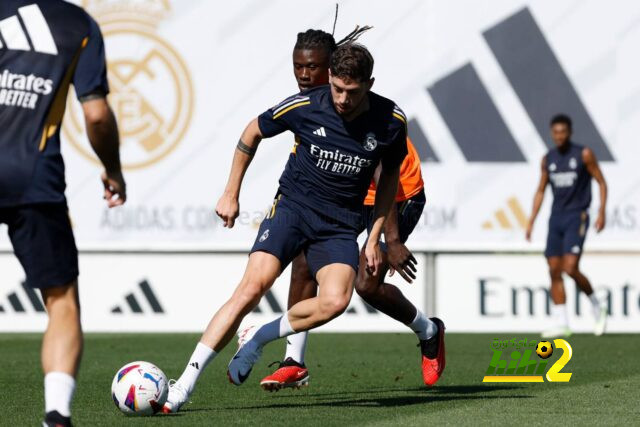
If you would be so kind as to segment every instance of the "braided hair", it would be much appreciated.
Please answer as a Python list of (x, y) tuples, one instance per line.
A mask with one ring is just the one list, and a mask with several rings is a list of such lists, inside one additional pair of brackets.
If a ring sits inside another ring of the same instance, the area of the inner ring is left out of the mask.
[(346, 44), (354, 42), (365, 32), (373, 28), (370, 26), (366, 26), (362, 27), (358, 26), (350, 33), (338, 42), (335, 41), (334, 37), (335, 27), (337, 22), (338, 12), (338, 4), (336, 4), (336, 10), (332, 33), (330, 34), (324, 31), (311, 29), (298, 33), (294, 50), (309, 50), (324, 49), (329, 56), (340, 46)]

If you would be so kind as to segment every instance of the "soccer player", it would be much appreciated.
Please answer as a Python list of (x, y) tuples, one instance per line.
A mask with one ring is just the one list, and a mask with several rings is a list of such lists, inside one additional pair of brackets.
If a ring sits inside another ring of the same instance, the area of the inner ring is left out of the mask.
[[(415, 259), (404, 244), (420, 218), (425, 204), (425, 197), (420, 160), (411, 142), (407, 137), (408, 152), (400, 169), (400, 178), (395, 207), (390, 210), (384, 229), (385, 242), (380, 244), (383, 258), (379, 276), (366, 275), (366, 259), (363, 251), (360, 256), (360, 263), (355, 287), (358, 294), (370, 305), (411, 328), (418, 335), (422, 354), (423, 381), (429, 385), (433, 385), (444, 368), (444, 341), (440, 344), (444, 334), (444, 326), (439, 319), (430, 320), (407, 299), (397, 287), (383, 282), (390, 265), (398, 266), (398, 272), (410, 283), (415, 276)], [(293, 65), (295, 78), (301, 91), (328, 83), (329, 60), (332, 52), (340, 45), (359, 35), (358, 29), (336, 44), (332, 35), (320, 30), (309, 30), (298, 34), (293, 53)], [(309, 374), (304, 362), (308, 332), (302, 332), (288, 336), (285, 356), (278, 369), (260, 382), (265, 390), (276, 390), (287, 387), (298, 387), (308, 384)], [(289, 309), (299, 302), (317, 295), (317, 285), (310, 271), (305, 255), (301, 253), (293, 260), (288, 302)], [(364, 202), (364, 227), (370, 230), (376, 190), (375, 182), (372, 182)]]
[(290, 156), (280, 180), (279, 188), (270, 211), (261, 225), (243, 277), (231, 298), (218, 311), (209, 324), (178, 381), (171, 386), (164, 412), (175, 412), (188, 400), (203, 369), (233, 337), (245, 315), (251, 311), (287, 265), (303, 250), (310, 268), (319, 285), (318, 295), (295, 304), (286, 314), (261, 327), (245, 331), (240, 340), (240, 347), (228, 365), (228, 378), (238, 386), (247, 379), (265, 344), (279, 338), (320, 326), (341, 314), (349, 304), (358, 267), (357, 235), (360, 229), (362, 204), (377, 165), (382, 163), (374, 208), (373, 224), (365, 250), (368, 274), (379, 275), (381, 263), (379, 240), (397, 189), (400, 166), (406, 154), (406, 118), (394, 102), (370, 91), (372, 84), (373, 58), (364, 46), (350, 43), (338, 48), (331, 57), (330, 85), (312, 89), (288, 98), (250, 122), (238, 143), (226, 188), (215, 209), (227, 227), (232, 227), (239, 212), (238, 198), (243, 177), (261, 139), (271, 137), (290, 129), (299, 139), (295, 156)]
[(105, 168), (102, 177), (105, 198), (109, 207), (121, 205), (126, 199), (125, 184), (121, 171), (119, 156), (119, 141), (116, 123), (105, 97), (108, 91), (103, 40), (96, 22), (79, 7), (61, 0), (1, 0), (0, 9), (0, 222), (7, 224), (14, 251), (25, 271), (27, 285), (40, 290), (49, 318), (48, 326), (43, 338), (41, 357), (44, 374), (45, 426), (71, 426), (70, 407), (75, 388), (75, 381), (83, 346), (78, 295), (78, 266), (77, 251), (69, 218), (65, 194), (64, 165), (60, 150), (60, 129), (69, 86), (73, 84), (83, 108), (88, 136), (94, 150)]
[(589, 281), (579, 269), (579, 263), (589, 222), (588, 210), (591, 202), (591, 179), (595, 178), (600, 190), (600, 206), (595, 225), (596, 232), (604, 230), (607, 193), (607, 186), (595, 156), (591, 149), (579, 145), (571, 141), (572, 127), (571, 119), (562, 113), (551, 118), (551, 136), (556, 148), (551, 150), (543, 157), (541, 167), (541, 178), (534, 199), (532, 212), (526, 232), (526, 239), (530, 240), (534, 222), (541, 206), (547, 184), (551, 184), (553, 199), (545, 255), (548, 262), (551, 281), (552, 314), (556, 323), (555, 327), (542, 333), (542, 337), (547, 338), (570, 335), (566, 305), (566, 298), (562, 276), (563, 272), (569, 275), (577, 285), (591, 300), (593, 314), (596, 320), (595, 335), (603, 335), (606, 324), (607, 308), (598, 301)]

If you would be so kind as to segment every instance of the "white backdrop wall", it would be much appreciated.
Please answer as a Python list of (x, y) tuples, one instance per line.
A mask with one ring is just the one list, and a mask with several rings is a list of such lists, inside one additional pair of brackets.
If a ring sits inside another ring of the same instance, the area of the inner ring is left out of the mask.
[[(640, 156), (640, 78), (640, 56), (640, 2), (620, 1), (613, 7), (603, 1), (422, 1), (342, 1), (335, 36), (347, 34), (358, 23), (376, 27), (361, 38), (376, 57), (374, 90), (395, 100), (411, 119), (410, 132), (422, 156), (429, 204), (411, 242), (421, 249), (525, 249), (522, 228), (539, 175), (539, 163), (547, 148), (546, 124), (550, 115), (562, 109), (576, 118), (576, 141), (592, 146), (604, 161), (602, 167), (610, 185), (608, 228), (601, 235), (589, 237), (589, 248), (640, 247), (640, 170), (635, 166)], [(129, 186), (129, 202), (122, 209), (107, 211), (101, 199), (98, 168), (84, 135), (77, 102), (71, 99), (65, 120), (63, 149), (67, 167), (68, 199), (80, 248), (162, 248), (246, 249), (253, 240), (257, 225), (270, 204), (294, 138), (289, 133), (263, 142), (247, 176), (241, 199), (242, 215), (236, 228), (228, 232), (211, 213), (225, 183), (237, 138), (249, 120), (296, 90), (290, 55), (298, 31), (312, 28), (331, 30), (335, 1), (219, 1), (87, 0), (82, 2), (103, 27), (109, 61), (110, 99), (118, 116), (122, 137), (122, 154)], [(534, 235), (534, 248), (542, 247), (546, 231), (544, 220), (551, 203), (547, 200)], [(0, 247), (9, 248), (6, 233), (2, 233)], [(594, 190), (594, 211), (600, 202)], [(545, 80), (557, 85), (543, 88)]]
[[(538, 251), (543, 247), (550, 204), (547, 197), (530, 245), (523, 240), (524, 224), (538, 178), (540, 161), (550, 142), (546, 132), (548, 117), (561, 110), (575, 117), (576, 141), (591, 146), (598, 155), (610, 190), (607, 227), (601, 234), (590, 233), (585, 248), (589, 251), (640, 250), (640, 145), (636, 139), (640, 132), (640, 2), (620, 1), (614, 7), (603, 1), (486, 0), (426, 1), (353, 0), (341, 2), (335, 37), (339, 38), (359, 23), (376, 27), (361, 38), (376, 58), (374, 90), (398, 102), (410, 119), (410, 134), (422, 157), (428, 206), (408, 245), (414, 250), (459, 252), (474, 251)], [(244, 256), (144, 255), (117, 251), (247, 251), (277, 188), (277, 181), (294, 140), (289, 133), (263, 142), (246, 178), (241, 197), (242, 214), (233, 230), (223, 228), (212, 212), (224, 186), (236, 142), (247, 121), (296, 91), (290, 56), (297, 32), (313, 27), (331, 31), (335, 1), (255, 0), (224, 2), (201, 0), (79, 0), (102, 26), (109, 61), (110, 101), (118, 117), (129, 199), (125, 207), (107, 211), (101, 198), (99, 168), (86, 140), (78, 103), (70, 96), (63, 131), (63, 152), (67, 168), (67, 196), (79, 249), (114, 251), (112, 255), (82, 255), (81, 260), (84, 305), (91, 307), (91, 298), (103, 305), (83, 312), (89, 330), (121, 330), (131, 324), (122, 300), (146, 278), (167, 310), (183, 298), (175, 289), (206, 289), (212, 303), (189, 312), (189, 324), (158, 317), (138, 324), (143, 331), (160, 324), (167, 330), (200, 330), (207, 316), (231, 290), (242, 269)], [(452, 318), (457, 309), (447, 292), (468, 296), (469, 310), (477, 302), (478, 282), (485, 258), (460, 259), (469, 265), (466, 273), (449, 269), (451, 258), (442, 257), (437, 272), (437, 312)], [(23, 274), (11, 256), (5, 227), (0, 225), (0, 302), (0, 328), (39, 328), (44, 320), (6, 322), (13, 309), (8, 295), (28, 296), (20, 286)], [(509, 258), (485, 259), (505, 283), (544, 283), (544, 259), (517, 258), (521, 276), (511, 276)], [(489, 321), (469, 312), (451, 329), (525, 327), (525, 323)], [(362, 323), (334, 323), (344, 330), (395, 328), (364, 317)], [(620, 258), (620, 270), (638, 284), (630, 258)], [(286, 277), (274, 292), (282, 306), (286, 298)], [(424, 303), (426, 290), (419, 288), (413, 296)], [(613, 322), (619, 330), (625, 330), (623, 318)], [(110, 313), (120, 303), (124, 313)], [(600, 203), (594, 190), (594, 213)], [(611, 286), (624, 286), (622, 276)]]

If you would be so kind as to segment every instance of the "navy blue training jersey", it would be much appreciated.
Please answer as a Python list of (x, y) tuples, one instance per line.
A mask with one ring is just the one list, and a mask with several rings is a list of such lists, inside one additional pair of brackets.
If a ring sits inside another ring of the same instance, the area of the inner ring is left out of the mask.
[(108, 94), (103, 40), (98, 27), (94, 20), (81, 8), (61, 0), (0, 0), (0, 206), (13, 206), (37, 203), (64, 202), (65, 179), (63, 162), (60, 151), (60, 129), (65, 107), (69, 85), (73, 84), (79, 99), (94, 94)]
[(546, 156), (546, 166), (553, 194), (552, 214), (559, 214), (567, 212), (573, 212), (588, 209), (591, 201), (591, 176), (584, 163), (582, 155), (584, 147), (570, 142), (568, 150), (562, 154), (558, 149), (551, 149)]
[(385, 167), (399, 167), (407, 154), (406, 137), (406, 117), (394, 102), (372, 92), (368, 93), (370, 108), (348, 123), (335, 111), (329, 85), (311, 89), (288, 98), (259, 116), (259, 127), (264, 137), (271, 137), (290, 129), (297, 137), (295, 152), (291, 154), (279, 182), (280, 192), (304, 206), (350, 227), (359, 228), (363, 202), (376, 167), (381, 161)]

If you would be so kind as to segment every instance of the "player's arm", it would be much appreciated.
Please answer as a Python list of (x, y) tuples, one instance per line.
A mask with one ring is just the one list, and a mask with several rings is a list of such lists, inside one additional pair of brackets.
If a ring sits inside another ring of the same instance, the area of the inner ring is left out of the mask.
[(544, 156), (541, 163), (541, 177), (536, 191), (534, 197), (532, 212), (529, 221), (526, 232), (526, 239), (530, 242), (534, 223), (537, 216), (541, 207), (544, 197), (546, 187), (549, 181), (548, 172), (546, 166), (546, 156)]
[(374, 220), (369, 236), (365, 250), (368, 272), (373, 275), (377, 275), (381, 264), (381, 254), (379, 245), (379, 241), (384, 227), (386, 218), (393, 205), (399, 182), (400, 165), (390, 167), (386, 167), (382, 163), (382, 167), (377, 185), (373, 216)]
[(248, 124), (237, 143), (232, 163), (231, 171), (223, 194), (218, 202), (216, 206), (216, 213), (223, 221), (225, 227), (233, 228), (236, 217), (239, 215), (239, 196), (243, 179), (248, 168), (254, 156), (258, 146), (263, 137), (256, 117)]
[(101, 176), (104, 188), (104, 196), (110, 208), (121, 205), (126, 201), (126, 185), (122, 174), (119, 150), (120, 141), (115, 117), (103, 94), (93, 94), (81, 98), (87, 134), (93, 150), (103, 165), (105, 169)]
[(119, 152), (119, 136), (115, 117), (106, 99), (109, 89), (107, 78), (107, 69), (104, 44), (101, 32), (97, 24), (88, 14), (89, 31), (83, 41), (82, 48), (73, 76), (73, 83), (78, 99), (82, 105), (86, 126), (86, 131), (92, 148), (103, 165), (105, 169), (101, 176), (104, 188), (104, 196), (109, 207), (121, 205), (126, 201), (126, 187), (121, 168)]
[(590, 175), (595, 179), (599, 186), (600, 196), (600, 205), (597, 218), (595, 224), (596, 231), (599, 232), (604, 229), (606, 221), (606, 205), (608, 188), (596, 157), (592, 150), (588, 148), (585, 148), (582, 153), (583, 161)]
[[(417, 268), (416, 267), (417, 261), (411, 252), (400, 240), (398, 218), (398, 210), (392, 205), (386, 218), (384, 228), (385, 242), (387, 246), (387, 251), (388, 261), (390, 265), (390, 277), (396, 271), (410, 284), (416, 277)], [(374, 174), (374, 182), (378, 185), (382, 166), (379, 164)]]

